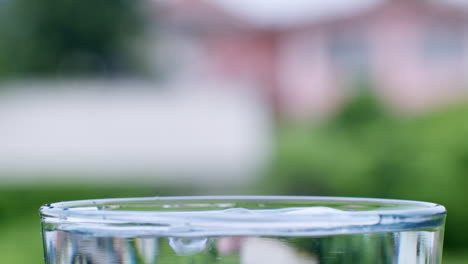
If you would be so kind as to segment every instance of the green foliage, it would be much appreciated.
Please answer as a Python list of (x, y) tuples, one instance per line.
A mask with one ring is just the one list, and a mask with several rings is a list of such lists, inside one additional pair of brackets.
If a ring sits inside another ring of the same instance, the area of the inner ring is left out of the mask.
[(271, 187), (270, 192), (285, 194), (352, 196), (426, 200), (446, 205), (448, 212), (448, 220), (446, 228), (446, 244), (448, 248), (460, 248), (468, 246), (464, 224), (468, 222), (468, 212), (465, 208), (468, 166), (468, 123), (465, 119), (468, 115), (468, 105), (461, 105), (440, 111), (406, 119), (394, 117), (385, 112), (369, 94), (364, 94), (353, 99), (330, 121), (320, 125), (312, 124), (289, 125), (279, 128), (276, 157), (269, 175), (263, 184)]
[(129, 72), (134, 71), (137, 64), (136, 57), (129, 48), (128, 42), (137, 36), (142, 23), (139, 9), (142, 1), (112, 0), (39, 0), (35, 1), (22, 0), (2, 1), (2, 15), (0, 27), (0, 50), (0, 77), (14, 77), (19, 75), (84, 74), (110, 74), (118, 72)]
[(349, 132), (361, 129), (376, 122), (386, 121), (390, 118), (380, 102), (376, 98), (372, 90), (371, 85), (366, 82), (359, 82), (355, 88), (357, 90), (357, 94), (353, 95), (352, 99), (346, 104), (342, 108), (331, 121), (328, 125), (334, 126), (335, 129), (345, 129)]

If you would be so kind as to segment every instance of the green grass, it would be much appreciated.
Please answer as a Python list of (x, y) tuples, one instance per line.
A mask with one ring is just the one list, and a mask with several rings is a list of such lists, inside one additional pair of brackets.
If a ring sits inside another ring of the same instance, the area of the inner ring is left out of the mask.
[(43, 256), (41, 234), (40, 225), (37, 217), (36, 219), (20, 219), (7, 223), (3, 223), (0, 227), (0, 231), (2, 234), (0, 237), (0, 252), (2, 252), (2, 263), (15, 263), (20, 264), (25, 263), (42, 263)]
[(468, 252), (460, 252), (454, 251), (456, 252), (452, 252), (448, 251), (450, 252), (444, 252), (443, 260), (443, 264), (464, 264), (468, 263)]
[(0, 251), (2, 254), (2, 259), (1, 263), (22, 264), (43, 263), (43, 253), (40, 220), (38, 210), (41, 205), (54, 202), (70, 200), (121, 197), (166, 195), (170, 195), (176, 193), (169, 188), (164, 188), (146, 187), (133, 186), (127, 187), (118, 187), (106, 188), (102, 186), (84, 186), (64, 187), (56, 186), (42, 187), (0, 188)]

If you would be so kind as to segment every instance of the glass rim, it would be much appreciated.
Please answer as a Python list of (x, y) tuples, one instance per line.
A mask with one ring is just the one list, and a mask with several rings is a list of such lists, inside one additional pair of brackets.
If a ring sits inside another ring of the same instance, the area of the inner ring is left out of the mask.
[[(158, 196), (154, 197), (122, 198), (69, 201), (44, 205), (39, 209), (43, 225), (53, 225), (49, 228), (75, 232), (92, 233), (102, 235), (136, 236), (151, 235), (190, 236), (225, 235), (278, 235), (291, 234), (300, 236), (317, 235), (325, 235), (334, 233), (347, 234), (367, 232), (401, 231), (405, 230), (438, 228), (444, 225), (446, 210), (444, 206), (428, 202), (392, 199), (341, 197), (315, 196)], [(245, 205), (253, 206), (254, 211), (238, 209)], [(281, 205), (273, 209), (269, 208), (269, 204)], [(284, 209), (278, 213), (277, 208)], [(284, 211), (293, 208), (294, 210)]]

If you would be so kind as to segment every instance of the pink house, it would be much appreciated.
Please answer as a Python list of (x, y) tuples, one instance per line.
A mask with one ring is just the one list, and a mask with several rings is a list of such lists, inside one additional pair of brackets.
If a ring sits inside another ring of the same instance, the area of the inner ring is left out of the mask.
[[(405, 110), (417, 110), (452, 100), (466, 94), (468, 87), (468, 5), (457, 5), (448, 1), (424, 0), (358, 0), (342, 2), (340, 8), (329, 8), (318, 14), (303, 15), (298, 10), (307, 10), (306, 1), (297, 1), (296, 11), (291, 17), (275, 17), (262, 11), (248, 12), (248, 5), (255, 1), (240, 1), (236, 7), (231, 0), (179, 0), (166, 5), (160, 11), (165, 28), (170, 28), (174, 35), (183, 36), (197, 51), (197, 58), (191, 61), (199, 72), (219, 79), (240, 81), (251, 84), (273, 103), (281, 113), (292, 116), (319, 116), (333, 111), (361, 80), (369, 81), (390, 106)], [(222, 3), (231, 1), (231, 5)]]

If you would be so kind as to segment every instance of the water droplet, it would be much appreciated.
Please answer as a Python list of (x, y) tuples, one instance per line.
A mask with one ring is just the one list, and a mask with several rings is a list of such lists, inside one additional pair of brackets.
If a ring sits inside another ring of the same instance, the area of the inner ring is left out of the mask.
[(173, 250), (174, 250), (177, 255), (189, 255), (201, 252), (205, 250), (206, 248), (208, 239), (203, 237), (201, 238), (176, 238), (173, 237), (169, 238), (169, 244)]
[(291, 208), (283, 211), (284, 214), (291, 215), (315, 215), (334, 214), (344, 214), (345, 212), (333, 208), (325, 207), (307, 207), (305, 208)]
[(251, 210), (243, 208), (228, 208), (230, 209), (226, 209), (225, 208), (224, 213), (237, 214), (251, 214), (252, 212)]

